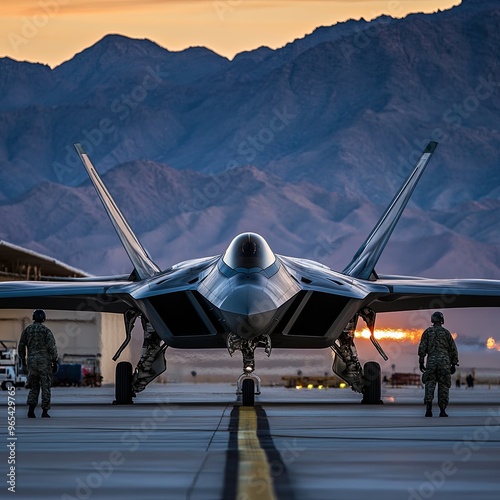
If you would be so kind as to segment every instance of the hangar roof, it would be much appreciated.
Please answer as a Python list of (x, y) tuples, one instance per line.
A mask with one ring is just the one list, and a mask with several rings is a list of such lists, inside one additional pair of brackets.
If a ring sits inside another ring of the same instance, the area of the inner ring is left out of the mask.
[(50, 257), (16, 245), (0, 240), (0, 280), (40, 280), (49, 277), (85, 277), (89, 275), (85, 272), (67, 265), (57, 260)]

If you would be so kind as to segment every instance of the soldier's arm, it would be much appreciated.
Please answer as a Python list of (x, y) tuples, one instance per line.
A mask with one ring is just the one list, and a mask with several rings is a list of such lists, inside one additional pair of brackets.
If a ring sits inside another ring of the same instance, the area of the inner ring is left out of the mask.
[(18, 352), (19, 356), (22, 360), (26, 358), (26, 344), (27, 336), (26, 329), (22, 332), (18, 348)]
[(51, 362), (56, 362), (58, 358), (58, 356), (56, 344), (55, 339), (51, 331), (52, 330), (48, 330), (47, 340), (49, 353), (51, 358)]
[(454, 340), (450, 332), (449, 340), (450, 338), (450, 360), (452, 365), (458, 365), (459, 362), (458, 357), (458, 352), (455, 341)]
[(418, 350), (418, 354), (419, 358), (421, 358), (425, 357), (428, 352), (428, 329), (426, 329), (422, 335)]

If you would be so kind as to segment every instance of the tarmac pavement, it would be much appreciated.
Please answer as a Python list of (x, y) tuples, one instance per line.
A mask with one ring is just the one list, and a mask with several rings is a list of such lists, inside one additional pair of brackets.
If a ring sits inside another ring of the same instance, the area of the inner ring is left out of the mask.
[(418, 387), (383, 388), (384, 405), (360, 405), (360, 396), (347, 389), (299, 390), (280, 387), (263, 387), (261, 396), (256, 397), (256, 408), (243, 411), (231, 384), (153, 384), (135, 399), (135, 405), (113, 406), (113, 387), (89, 388), (53, 388), (51, 419), (27, 419), (26, 390), (18, 389), (14, 393), (0, 392), (0, 430), (5, 444), (0, 452), (1, 497), (15, 492), (15, 499), (178, 499), (201, 500), (281, 498), (302, 500), (359, 499), (379, 500), (404, 499), (498, 500), (500, 488), (500, 392), (499, 386), (451, 389), (449, 418), (439, 418), (437, 406), (433, 418), (424, 418), (423, 389)]

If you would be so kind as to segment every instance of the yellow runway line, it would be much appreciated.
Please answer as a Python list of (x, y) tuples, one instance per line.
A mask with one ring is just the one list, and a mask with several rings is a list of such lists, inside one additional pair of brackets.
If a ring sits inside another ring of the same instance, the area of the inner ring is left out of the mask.
[(253, 407), (249, 407), (241, 406), (239, 410), (238, 439), (239, 464), (238, 477), (237, 500), (276, 500), (273, 484), (270, 467), (265, 451), (261, 448), (257, 433), (257, 415)]

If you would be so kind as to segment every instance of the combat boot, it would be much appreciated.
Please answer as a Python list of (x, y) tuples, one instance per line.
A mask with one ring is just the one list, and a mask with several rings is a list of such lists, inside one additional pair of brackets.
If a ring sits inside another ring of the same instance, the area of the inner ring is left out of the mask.
[(50, 414), (49, 416), (48, 411), (47, 409), (43, 409), (42, 416), (41, 414), (42, 418), (50, 418)]
[(432, 411), (432, 403), (427, 403), (426, 406), (426, 410), (425, 417), (431, 417), (433, 416)]
[(440, 411), (439, 417), (448, 417), (448, 415), (445, 411), (445, 409), (446, 408), (442, 407), (441, 406)]
[(36, 418), (35, 411), (34, 413), (35, 407), (36, 406), (30, 405), (29, 408), (27, 416), (29, 418)]

